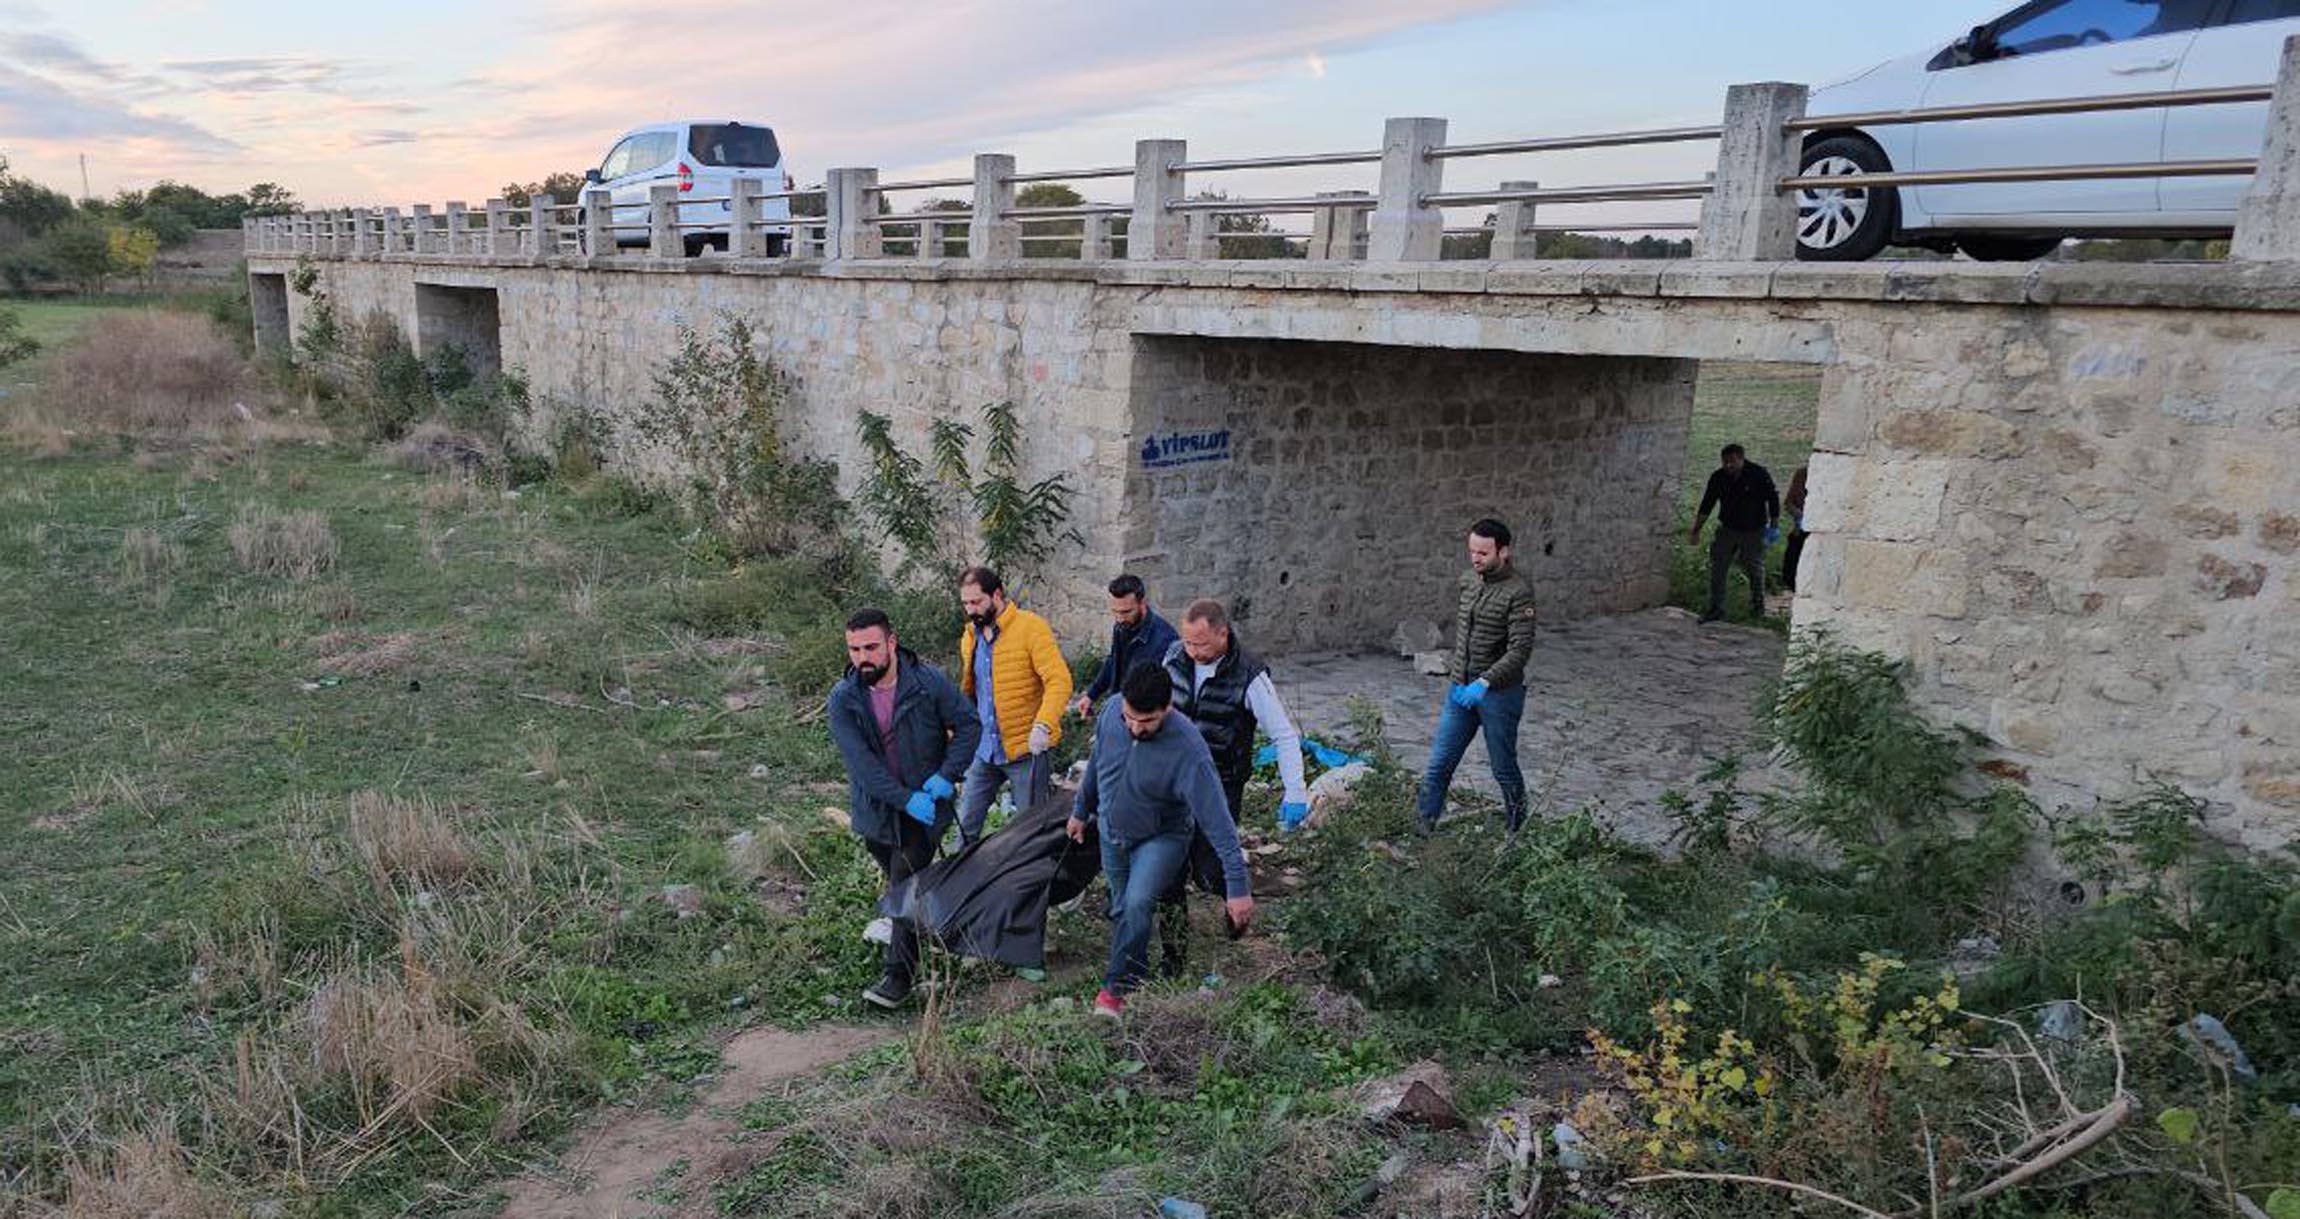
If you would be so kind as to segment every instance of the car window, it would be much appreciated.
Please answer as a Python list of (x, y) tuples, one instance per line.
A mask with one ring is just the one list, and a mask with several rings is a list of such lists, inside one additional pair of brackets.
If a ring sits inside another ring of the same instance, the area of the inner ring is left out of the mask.
[(632, 152), (640, 137), (628, 137), (616, 144), (602, 161), (600, 167), (601, 179), (610, 180), (620, 177), (629, 172)]
[(2216, 5), (2216, 0), (2063, 0), (2059, 3), (2033, 7), (1994, 30), (1995, 51), (1999, 57), (2015, 57), (2199, 29)]
[(779, 164), (780, 154), (773, 131), (765, 127), (736, 124), (694, 125), (690, 130), (688, 151), (701, 165), (715, 167), (769, 168)]
[(654, 169), (672, 158), (676, 147), (676, 135), (670, 132), (648, 132), (636, 137), (632, 161), (627, 172), (639, 172)]
[(2234, 7), (2224, 23), (2232, 25), (2283, 19), (2300, 18), (2300, 0), (2236, 0)]

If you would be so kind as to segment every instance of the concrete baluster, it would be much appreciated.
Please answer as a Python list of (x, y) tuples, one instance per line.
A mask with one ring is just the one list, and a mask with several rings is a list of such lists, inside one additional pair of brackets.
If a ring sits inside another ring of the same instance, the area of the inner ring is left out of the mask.
[(468, 207), (463, 201), (450, 201), (445, 204), (445, 235), (443, 251), (448, 257), (455, 257), (471, 252), (472, 245), (468, 222)]
[(583, 222), (585, 252), (592, 258), (609, 257), (617, 252), (611, 192), (603, 187), (594, 187), (584, 192)]
[(526, 243), (526, 253), (535, 260), (542, 260), (556, 255), (559, 251), (561, 225), (557, 208), (560, 200), (549, 194), (536, 194), (531, 197), (529, 208), (530, 215)]
[(417, 204), (410, 207), (411, 243), (411, 252), (417, 255), (436, 253), (441, 247), (441, 236), (433, 221), (429, 204)]
[(490, 198), (484, 202), (485, 254), (490, 257), (503, 257), (514, 253), (514, 242), (516, 235), (509, 227), (509, 204), (504, 198)]
[(2300, 261), (2300, 35), (2285, 40), (2263, 145), (2253, 180), (2239, 207), (2230, 252), (2231, 259)]
[(1080, 258), (1087, 261), (1103, 261), (1112, 258), (1112, 217), (1107, 214), (1090, 214), (1083, 218)]
[(663, 259), (679, 258), (684, 253), (681, 232), (677, 227), (680, 215), (678, 186), (674, 183), (654, 183), (648, 189), (649, 257)]
[(879, 226), (870, 222), (879, 210), (878, 171), (874, 168), (849, 167), (830, 169), (826, 181), (826, 197), (829, 229), (828, 258), (840, 260), (877, 258), (882, 255), (882, 234)]
[(1209, 210), (1195, 210), (1187, 213), (1187, 234), (1183, 256), (1191, 260), (1208, 260), (1220, 258), (1220, 245), (1218, 235), (1220, 231), (1218, 214)]
[[(1536, 206), (1535, 201), (1505, 201), (1497, 206), (1490, 256), (1494, 260), (1504, 261), (1533, 259), (1537, 257)], [(1501, 189), (1510, 191), (1538, 189), (1538, 182), (1529, 180), (1514, 180), (1501, 183)]]
[[(1313, 212), (1312, 232), (1306, 257), (1311, 260), (1347, 261), (1355, 259), (1367, 236), (1367, 211), (1359, 207), (1328, 206)], [(1354, 191), (1319, 192), (1316, 197), (1323, 199), (1365, 199), (1366, 192)]]
[(1808, 92), (1805, 85), (1768, 82), (1728, 87), (1717, 162), (1711, 193), (1703, 208), (1693, 257), (1708, 260), (1761, 261), (1787, 260), (1796, 257), (1796, 194), (1779, 189), (1780, 180), (1798, 175), (1802, 138), (1800, 132), (1785, 130), (1783, 125), (1804, 115)]
[(1423, 205), (1423, 197), (1441, 190), (1443, 161), (1428, 157), (1428, 150), (1443, 145), (1448, 125), (1443, 118), (1407, 117), (1389, 119), (1385, 126), (1377, 204), (1371, 219), (1368, 247), (1369, 262), (1432, 261), (1440, 258), (1444, 223), (1443, 212)]
[(1015, 170), (1015, 158), (1007, 154), (977, 154), (974, 162), (973, 213), (968, 232), (968, 258), (974, 262), (1015, 260), (1021, 256), (1021, 225), (1009, 213), (1014, 208), (1015, 189), (1010, 179)]
[(730, 255), (739, 258), (759, 258), (767, 256), (767, 235), (760, 222), (763, 214), (760, 182), (754, 178), (736, 177), (732, 183)]
[(1137, 140), (1133, 208), (1127, 235), (1127, 257), (1131, 260), (1175, 259), (1184, 256), (1189, 230), (1188, 217), (1170, 209), (1184, 198), (1185, 175), (1171, 167), (1187, 162), (1186, 142), (1179, 139)]

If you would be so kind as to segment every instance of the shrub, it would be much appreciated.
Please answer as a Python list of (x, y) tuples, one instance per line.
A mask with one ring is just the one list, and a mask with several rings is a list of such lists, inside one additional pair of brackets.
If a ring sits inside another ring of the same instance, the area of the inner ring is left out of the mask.
[(163, 310), (140, 310), (100, 316), (49, 360), (43, 383), (25, 415), (44, 425), (85, 432), (195, 436), (245, 429), (261, 419), (249, 401), (255, 398), (249, 367), (232, 341), (204, 316)]
[(39, 342), (22, 332), (22, 316), (12, 309), (0, 308), (0, 368), (4, 368), (30, 358), (40, 350)]
[(325, 515), (313, 510), (282, 511), (265, 504), (243, 503), (230, 529), (229, 538), (237, 563), (244, 569), (266, 574), (282, 575), (294, 580), (305, 580), (333, 567), (339, 554), (339, 543)]

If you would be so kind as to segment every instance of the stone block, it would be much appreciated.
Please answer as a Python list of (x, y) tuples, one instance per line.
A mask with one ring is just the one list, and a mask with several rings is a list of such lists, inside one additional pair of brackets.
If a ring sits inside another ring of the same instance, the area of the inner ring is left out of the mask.
[(1846, 543), (1840, 596), (1846, 605), (1860, 609), (1949, 618), (1963, 618), (1967, 604), (1967, 564), (1960, 552), (1903, 542), (1854, 539)]
[(2258, 595), (2266, 579), (2267, 569), (2260, 563), (2227, 559), (2218, 554), (2206, 553), (2198, 559), (2194, 588), (2215, 600), (2226, 600), (2250, 598)]
[(1805, 525), (1808, 531), (1819, 533), (1837, 532), (1850, 529), (1854, 521), (1855, 485), (1865, 464), (1861, 458), (1838, 453), (1815, 451), (1809, 459), (1807, 470), (1807, 494)]
[(2168, 570), (2169, 546), (2161, 537), (2136, 529), (2123, 529), (2110, 536), (2099, 549), (2099, 557), (2094, 565), (2093, 576), (2100, 579), (2143, 578), (2161, 576)]
[(2015, 455), (2020, 451), (2018, 431), (2009, 424), (1991, 415), (1973, 411), (1920, 409), (1895, 411), (1885, 415), (1878, 425), (1877, 438), (1892, 448), (1930, 456), (1999, 459)]
[[(1850, 532), (1872, 540), (1917, 541), (1935, 538), (1941, 532), (1941, 517), (1955, 463), (1940, 458), (1865, 463), (1855, 489), (1855, 501), (1850, 510)], [(1812, 473), (1808, 470), (1808, 488), (1810, 493)]]

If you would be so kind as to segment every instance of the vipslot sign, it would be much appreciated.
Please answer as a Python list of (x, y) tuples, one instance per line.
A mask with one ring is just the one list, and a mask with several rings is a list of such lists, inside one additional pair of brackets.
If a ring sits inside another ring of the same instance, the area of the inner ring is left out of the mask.
[(1140, 450), (1142, 464), (1149, 469), (1205, 462), (1229, 460), (1232, 455), (1230, 430), (1225, 429), (1207, 431), (1170, 433), (1146, 438)]

